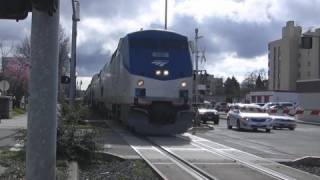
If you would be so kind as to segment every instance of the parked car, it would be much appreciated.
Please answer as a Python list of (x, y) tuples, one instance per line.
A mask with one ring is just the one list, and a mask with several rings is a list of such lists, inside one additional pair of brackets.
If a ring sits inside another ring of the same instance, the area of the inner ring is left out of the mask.
[(266, 104), (264, 103), (253, 103), (260, 106), (261, 107), (262, 107)]
[(228, 111), (228, 107), (226, 102), (217, 102), (215, 105), (215, 109), (218, 111), (227, 112)]
[(296, 119), (294, 117), (286, 115), (274, 115), (270, 116), (272, 119), (272, 123), (273, 129), (282, 128), (287, 128), (291, 130), (294, 130), (296, 128), (297, 124)]
[[(295, 106), (294, 103), (288, 102), (278, 102), (276, 103), (270, 103), (268, 107), (265, 108), (265, 110), (269, 113), (273, 111), (279, 114), (285, 114), (294, 115)], [(285, 112), (286, 111), (288, 112)]]
[(290, 110), (295, 108), (295, 107), (294, 103), (290, 102), (268, 102), (270, 103), (266, 103), (263, 107), (265, 110), (269, 110), (271, 108), (279, 108), (284, 109), (286, 108)]
[(260, 106), (252, 104), (237, 104), (233, 106), (232, 106), (227, 116), (227, 125), (228, 129), (232, 129), (232, 127), (237, 127), (239, 131), (240, 130), (244, 129), (251, 130), (265, 129), (266, 132), (270, 132), (272, 127), (272, 120), (269, 114), (265, 113), (263, 109)]
[(272, 106), (279, 105), (279, 103), (277, 102), (269, 102), (265, 104), (262, 108), (265, 110), (269, 110)]
[(204, 123), (208, 122), (206, 121), (211, 121), (215, 124), (219, 124), (219, 115), (217, 110), (211, 108), (207, 108), (204, 107), (200, 108), (198, 110), (200, 120)]

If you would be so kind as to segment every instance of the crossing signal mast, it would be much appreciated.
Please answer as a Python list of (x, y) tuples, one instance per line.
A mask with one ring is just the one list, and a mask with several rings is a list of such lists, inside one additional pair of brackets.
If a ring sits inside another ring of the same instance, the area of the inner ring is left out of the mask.
[(198, 105), (199, 101), (199, 96), (198, 83), (199, 85), (198, 81), (199, 77), (198, 76), (199, 69), (198, 65), (199, 57), (198, 40), (202, 38), (203, 38), (203, 36), (199, 36), (199, 30), (197, 27), (195, 30), (195, 48), (194, 52), (195, 56), (195, 68), (194, 75), (195, 79), (194, 86), (195, 86), (194, 95), (195, 105)]
[(167, 0), (165, 0), (165, 30), (167, 30), (167, 10), (168, 12), (167, 4)]
[(29, 86), (29, 99), (27, 137), (28, 140), (26, 156), (26, 180), (41, 180), (45, 179), (50, 180), (56, 180), (56, 148), (57, 126), (57, 105), (58, 59), (58, 39), (59, 17), (59, 0), (0, 0), (0, 19), (6, 19), (19, 21), (27, 18), (29, 12), (32, 12), (31, 46), (31, 66)]

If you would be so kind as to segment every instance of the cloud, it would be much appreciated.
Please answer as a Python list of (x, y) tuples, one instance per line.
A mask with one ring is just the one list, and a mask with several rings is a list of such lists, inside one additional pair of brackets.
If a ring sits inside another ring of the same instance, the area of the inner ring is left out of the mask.
[(108, 53), (104, 54), (98, 52), (90, 54), (82, 54), (80, 51), (77, 57), (77, 71), (80, 76), (91, 76), (94, 74), (99, 72), (107, 62), (109, 62), (111, 54)]
[(212, 63), (208, 62), (207, 64), (202, 64), (203, 68), (210, 72), (214, 72), (215, 77), (224, 77), (224, 78), (228, 77), (235, 76), (239, 82), (243, 81), (244, 79), (245, 73), (249, 71), (251, 72), (255, 70), (264, 69), (268, 66), (267, 54), (248, 59), (249, 58), (240, 58), (234, 53), (230, 53), (232, 54), (222, 54), (218, 57), (217, 58), (220, 63)]
[[(205, 37), (199, 40), (199, 45), (201, 49), (206, 48), (206, 55), (208, 61), (204, 67), (211, 73), (225, 76), (234, 75), (240, 78), (248, 71), (255, 70), (253, 64), (258, 63), (258, 68), (267, 68), (267, 43), (281, 37), (281, 29), (287, 20), (296, 20), (305, 30), (314, 26), (319, 27), (320, 5), (320, 0), (311, 0), (307, 1), (295, 0), (270, 0), (266, 1), (256, 0), (172, 0), (168, 1), (169, 8), (168, 21), (169, 29), (188, 36), (190, 40), (194, 40), (194, 29), (198, 26), (200, 35)], [(117, 46), (119, 39), (129, 33), (141, 29), (162, 29), (164, 25), (164, 0), (137, 0), (133, 1), (125, 0), (110, 1), (100, 0), (84, 0), (79, 2), (81, 3), (81, 20), (78, 24), (78, 41), (77, 45), (78, 49), (78, 71), (80, 75), (86, 76), (90, 76), (99, 71), (102, 67), (110, 58), (110, 56)], [(31, 32), (31, 13), (26, 20), (17, 22), (13, 21), (0, 20), (0, 40), (13, 41), (18, 42)], [(71, 1), (61, 1), (61, 15), (60, 22), (65, 29), (68, 35), (71, 36), (72, 14)]]

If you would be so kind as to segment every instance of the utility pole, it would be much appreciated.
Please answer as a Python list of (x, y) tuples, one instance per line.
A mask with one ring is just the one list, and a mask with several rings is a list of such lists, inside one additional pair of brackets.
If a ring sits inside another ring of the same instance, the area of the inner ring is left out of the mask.
[(71, 55), (70, 74), (70, 78), (69, 97), (69, 102), (71, 107), (73, 107), (74, 106), (76, 89), (76, 53), (77, 27), (77, 22), (80, 21), (80, 5), (79, 1), (75, 0), (71, 0), (72, 4), (72, 8), (73, 12), (72, 19), (73, 22), (72, 27), (72, 46)]
[(167, 30), (167, 9), (168, 11), (167, 4), (167, 0), (165, 0), (165, 30)]
[(195, 30), (195, 84), (194, 82), (195, 86), (195, 104), (198, 105), (198, 91), (199, 93), (198, 88), (198, 70), (199, 72), (198, 65), (198, 59), (199, 57), (198, 52), (199, 54), (198, 45), (198, 40), (202, 37), (199, 37), (198, 33), (199, 31), (197, 27)]
[(33, 7), (32, 12), (31, 49), (31, 64), (29, 92), (30, 93), (29, 100), (28, 125), (28, 134), (26, 164), (27, 173), (26, 174), (27, 180), (56, 180), (56, 147), (57, 125), (57, 112), (58, 68), (58, 40), (59, 18), (59, 0), (57, 0), (57, 6), (54, 12), (50, 13), (38, 10), (37, 8)]

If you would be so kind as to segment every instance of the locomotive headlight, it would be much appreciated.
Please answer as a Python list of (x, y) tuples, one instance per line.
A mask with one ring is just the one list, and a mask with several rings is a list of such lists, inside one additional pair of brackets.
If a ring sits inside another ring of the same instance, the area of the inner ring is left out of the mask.
[(144, 81), (142, 80), (138, 80), (137, 84), (140, 88), (141, 87), (144, 85)]
[(163, 76), (168, 76), (169, 75), (169, 71), (168, 70), (164, 70), (163, 74), (165, 75)]
[(161, 74), (161, 70), (156, 70), (155, 74), (158, 76), (162, 75)]
[(187, 82), (183, 81), (181, 83), (181, 87), (183, 87), (183, 88), (187, 86)]

